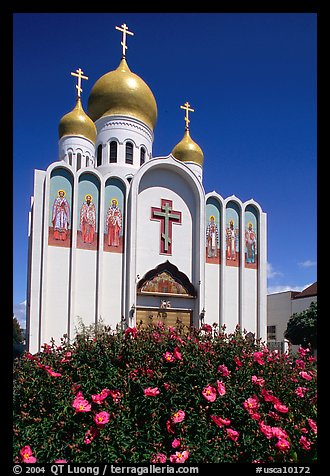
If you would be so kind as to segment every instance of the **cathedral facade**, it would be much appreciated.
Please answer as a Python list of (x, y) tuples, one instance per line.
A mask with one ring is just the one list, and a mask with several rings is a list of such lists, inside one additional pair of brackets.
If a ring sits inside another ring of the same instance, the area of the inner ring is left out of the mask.
[(181, 106), (184, 112), (185, 125), (182, 138), (169, 155), (153, 158), (152, 149), (157, 113), (156, 100), (148, 85), (136, 74), (131, 71), (126, 60), (126, 38), (130, 33), (125, 24), (117, 28), (123, 35), (121, 60), (118, 67), (99, 78), (91, 89), (86, 113), (81, 102), (82, 81), (88, 79), (80, 68), (70, 74), (77, 78), (77, 95), (75, 108), (60, 119), (59, 126), (59, 158), (44, 171), (35, 169), (33, 194), (29, 219), (29, 252), (27, 306), (27, 336), (29, 352), (35, 353), (53, 337), (57, 342), (65, 334), (73, 339), (80, 321), (87, 325), (101, 322), (114, 328), (119, 324), (122, 328), (159, 321), (175, 326), (177, 322), (198, 327), (206, 323), (224, 325), (229, 333), (238, 325), (262, 339), (266, 340), (266, 250), (266, 215), (253, 199), (243, 202), (235, 195), (225, 198), (215, 191), (206, 193), (203, 186), (204, 155), (198, 144), (191, 138), (189, 113), (194, 111), (188, 102)]

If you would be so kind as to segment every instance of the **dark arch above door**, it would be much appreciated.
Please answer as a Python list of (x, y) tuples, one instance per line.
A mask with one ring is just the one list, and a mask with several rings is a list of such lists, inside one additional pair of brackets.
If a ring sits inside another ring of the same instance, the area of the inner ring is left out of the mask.
[(187, 276), (174, 265), (167, 260), (145, 274), (143, 278), (141, 278), (137, 285), (137, 289), (138, 293), (153, 293), (151, 292), (166, 294), (175, 294), (196, 297), (197, 293), (195, 288)]

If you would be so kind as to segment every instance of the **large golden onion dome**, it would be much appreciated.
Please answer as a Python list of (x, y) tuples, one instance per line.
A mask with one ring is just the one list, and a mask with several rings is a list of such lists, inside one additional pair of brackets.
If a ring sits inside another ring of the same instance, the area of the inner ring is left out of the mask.
[(138, 76), (130, 70), (126, 61), (125, 57), (123, 57), (118, 68), (105, 74), (97, 80), (92, 89), (88, 101), (88, 114), (94, 122), (102, 116), (119, 115), (131, 116), (140, 120), (147, 125), (153, 130), (155, 126), (157, 118), (157, 107), (155, 99), (152, 92), (146, 83)]
[(88, 115), (83, 110), (80, 97), (78, 97), (74, 109), (62, 117), (59, 123), (58, 130), (60, 139), (64, 136), (70, 135), (75, 136), (81, 136), (86, 138), (95, 143), (96, 139), (97, 131), (94, 123)]
[(201, 166), (203, 165), (204, 157), (202, 150), (198, 144), (191, 139), (190, 135), (189, 130), (190, 129), (186, 128), (183, 138), (173, 149), (171, 153), (175, 158), (183, 162), (192, 162), (197, 164)]

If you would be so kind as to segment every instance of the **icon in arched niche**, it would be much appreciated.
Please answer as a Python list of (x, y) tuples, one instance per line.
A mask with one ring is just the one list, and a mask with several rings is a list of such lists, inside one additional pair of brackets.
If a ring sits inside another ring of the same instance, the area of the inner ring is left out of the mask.
[(218, 200), (214, 197), (209, 197), (206, 204), (206, 263), (220, 264), (220, 206)]
[(71, 247), (71, 234), (72, 212), (72, 188), (73, 178), (71, 173), (67, 170), (63, 168), (57, 168), (51, 172), (50, 183), (49, 208), (49, 222), (48, 244), (52, 246), (65, 247)]
[(78, 202), (77, 213), (77, 248), (88, 250), (97, 250), (98, 245), (99, 197), (99, 181), (97, 177), (90, 173), (82, 173), (79, 178), (77, 202)]
[(93, 198), (91, 194), (85, 194), (85, 200), (82, 205), (80, 211), (80, 222), (81, 238), (83, 242), (90, 244), (94, 242), (96, 230), (96, 208), (93, 202)]
[(104, 243), (103, 247), (104, 251), (112, 253), (123, 253), (124, 247), (124, 224), (125, 186), (122, 181), (115, 177), (111, 177), (106, 181), (104, 199)]
[(57, 198), (55, 198), (52, 209), (53, 236), (55, 240), (66, 241), (68, 237), (68, 233), (70, 221), (70, 207), (68, 202), (65, 196), (66, 192), (62, 190), (58, 190), (58, 194)]
[(107, 237), (107, 246), (112, 247), (119, 248), (121, 244), (120, 242), (120, 238), (122, 227), (122, 213), (118, 205), (118, 200), (115, 198), (111, 198), (111, 204), (107, 211), (106, 219)]
[(235, 203), (231, 203), (227, 206), (226, 213), (226, 266), (239, 266), (239, 219), (238, 208)]
[(219, 240), (219, 236), (217, 224), (215, 223), (215, 219), (214, 215), (209, 216), (209, 221), (206, 232), (207, 244), (207, 254), (208, 258), (217, 257), (218, 244)]
[(255, 210), (251, 207), (246, 209), (245, 214), (245, 267), (255, 269), (257, 268), (257, 218)]

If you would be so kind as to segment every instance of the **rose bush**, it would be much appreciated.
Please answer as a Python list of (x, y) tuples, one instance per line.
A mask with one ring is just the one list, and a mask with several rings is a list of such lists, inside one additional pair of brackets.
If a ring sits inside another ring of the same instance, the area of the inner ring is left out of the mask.
[(250, 340), (238, 327), (231, 335), (215, 325), (187, 331), (181, 327), (165, 329), (162, 323), (146, 328), (129, 328), (124, 331), (105, 331), (94, 338), (84, 335), (78, 336), (72, 344), (64, 336), (60, 347), (53, 343), (43, 345), (43, 351), (34, 355), (26, 353), (14, 362), (14, 462), (39, 463), (61, 461), (77, 463), (131, 463), (160, 462), (164, 463), (261, 462), (315, 462), (317, 457), (316, 394), (316, 363), (309, 350), (300, 348), (297, 356), (272, 352), (261, 342)]

